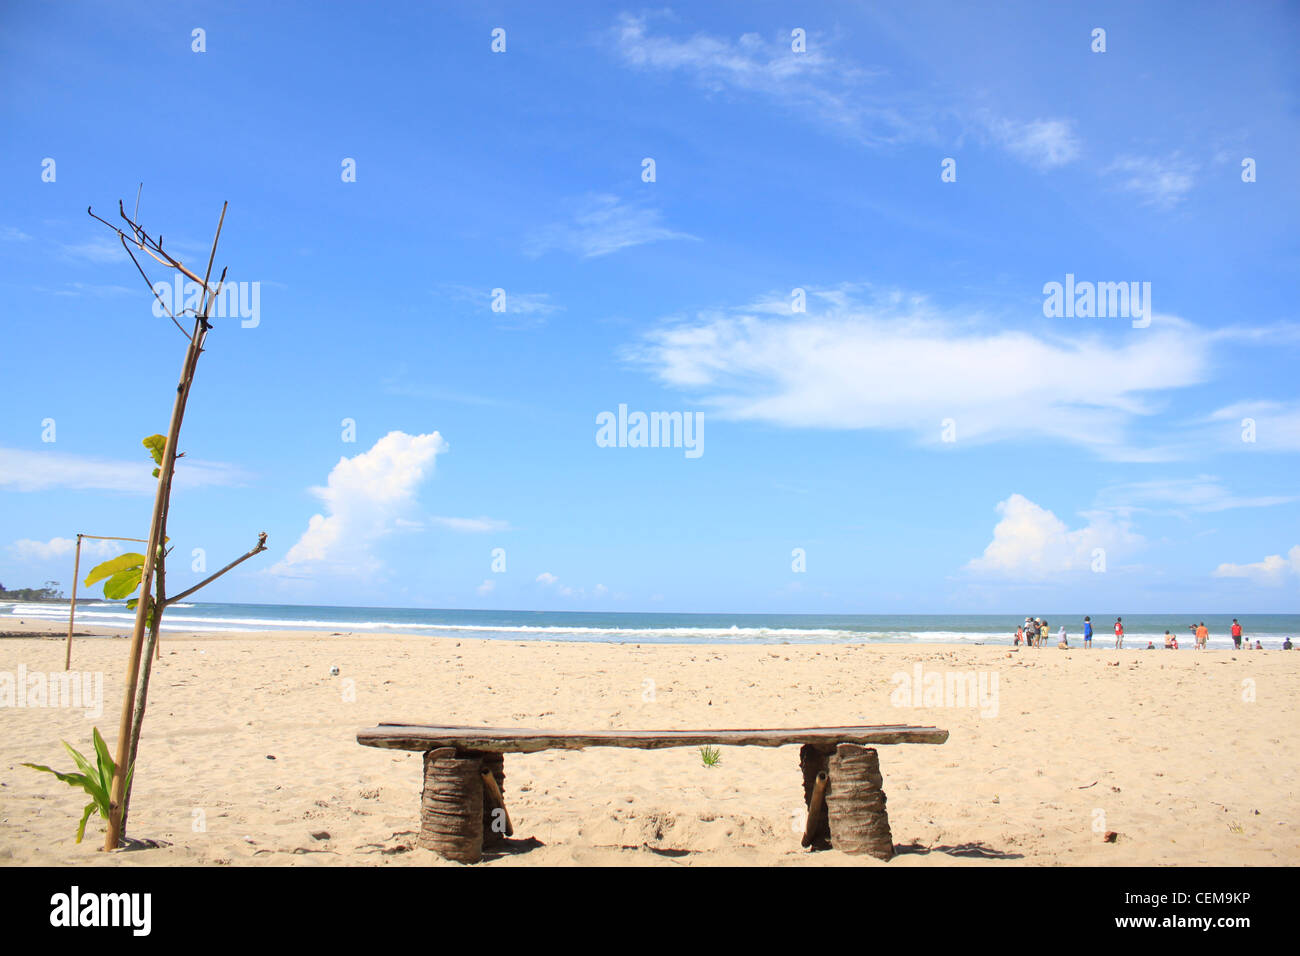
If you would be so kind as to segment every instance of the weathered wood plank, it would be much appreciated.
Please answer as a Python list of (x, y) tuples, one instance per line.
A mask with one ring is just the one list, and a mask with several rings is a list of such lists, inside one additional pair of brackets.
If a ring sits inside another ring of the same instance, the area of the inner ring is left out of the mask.
[(898, 725), (762, 729), (573, 731), (384, 723), (377, 727), (364, 729), (357, 733), (358, 744), (379, 748), (427, 751), (445, 747), (492, 753), (530, 753), (553, 749), (576, 750), (592, 747), (619, 747), (649, 749), (711, 745), (775, 747), (800, 744), (833, 750), (836, 744), (942, 744), (948, 739), (948, 731), (939, 728)]

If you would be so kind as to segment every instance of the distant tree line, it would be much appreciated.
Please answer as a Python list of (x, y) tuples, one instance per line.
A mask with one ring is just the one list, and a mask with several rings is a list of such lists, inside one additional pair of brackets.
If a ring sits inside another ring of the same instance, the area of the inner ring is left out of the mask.
[(26, 588), (9, 590), (0, 582), (0, 601), (38, 602), (43, 601), (58, 601), (64, 599), (64, 594), (59, 588), (60, 581), (46, 581), (43, 588)]

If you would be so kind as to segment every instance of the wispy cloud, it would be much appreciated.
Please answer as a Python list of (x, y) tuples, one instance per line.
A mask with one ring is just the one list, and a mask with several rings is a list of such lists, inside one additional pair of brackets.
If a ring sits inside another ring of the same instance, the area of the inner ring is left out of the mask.
[(1062, 119), (1041, 119), (1025, 122), (985, 115), (985, 121), (988, 131), (994, 140), (1014, 156), (1027, 163), (1040, 169), (1050, 169), (1070, 163), (1080, 155), (1080, 145), (1071, 121)]
[(604, 256), (622, 249), (646, 243), (674, 239), (696, 239), (692, 235), (664, 226), (662, 212), (643, 201), (625, 200), (611, 194), (597, 194), (578, 201), (572, 214), (566, 221), (553, 224), (535, 233), (525, 243), (524, 252), (532, 256), (539, 256), (551, 250), (559, 250), (573, 253), (585, 258)]
[[(55, 537), (46, 542), (23, 538), (6, 547), (18, 560), (35, 563), (72, 556), (76, 549), (76, 539), (70, 538)], [(109, 557), (122, 553), (123, 549), (116, 541), (85, 539), (82, 544), (81, 552), (83, 556), (96, 557)]]
[(104, 237), (95, 237), (79, 243), (63, 243), (59, 246), (66, 255), (96, 263), (113, 263), (127, 260), (128, 257), (117, 238), (111, 239)]
[(841, 290), (825, 295), (810, 292), (807, 314), (792, 315), (788, 298), (775, 295), (755, 305), (702, 313), (655, 328), (626, 354), (668, 386), (691, 391), (719, 417), (799, 428), (904, 430), (923, 443), (937, 445), (944, 440), (942, 421), (953, 419), (955, 444), (1047, 437), (1090, 448), (1101, 457), (1125, 460), (1159, 460), (1176, 455), (1174, 449), (1135, 445), (1128, 433), (1132, 424), (1160, 410), (1160, 393), (1206, 380), (1211, 351), (1202, 331), (1178, 318), (1158, 315), (1142, 335), (1120, 336), (1045, 325), (1040, 333), (992, 327), (975, 312), (941, 311), (921, 297), (897, 293), (859, 302)]
[(442, 284), (435, 293), (461, 306), (471, 314), (491, 317), (499, 327), (519, 329), (536, 327), (544, 324), (549, 316), (564, 311), (564, 306), (552, 301), (550, 293), (520, 291), (503, 285), (493, 288), (478, 288), (456, 284)]
[[(34, 492), (57, 488), (110, 491), (137, 494), (153, 494), (157, 481), (151, 476), (152, 464), (144, 453), (141, 461), (104, 459), (49, 450), (35, 451), (0, 447), (0, 488), (13, 491)], [(175, 483), (177, 488), (241, 485), (249, 479), (248, 473), (239, 466), (184, 457), (177, 465)]]
[(1199, 167), (1176, 152), (1166, 157), (1136, 156), (1129, 155), (1119, 157), (1102, 172), (1117, 179), (1119, 187), (1137, 195), (1142, 204), (1168, 210), (1184, 200), (1195, 184), (1195, 176)]
[(499, 532), (511, 530), (509, 522), (504, 520), (484, 517), (470, 518), (431, 516), (428, 520), (432, 523), (460, 533), (484, 533)]
[(1102, 490), (1097, 496), (1097, 506), (1121, 514), (1127, 514), (1139, 511), (1156, 511), (1174, 514), (1193, 513), (1210, 513), (1242, 508), (1266, 507), (1300, 501), (1300, 495), (1243, 496), (1232, 493), (1214, 476), (1203, 475), (1195, 477), (1159, 479), (1113, 485)]
[(836, 54), (834, 37), (809, 35), (804, 52), (793, 51), (790, 33), (767, 36), (748, 32), (735, 39), (698, 32), (685, 38), (652, 31), (648, 16), (620, 15), (611, 34), (616, 53), (630, 69), (683, 76), (707, 93), (762, 98), (790, 113), (872, 148), (919, 142), (935, 145), (959, 139), (963, 132), (975, 132), (1018, 159), (1040, 169), (1052, 169), (1077, 159), (1081, 148), (1071, 119), (1045, 118), (1023, 121), (964, 106), (960, 96), (944, 97), (933, 92), (901, 89), (885, 69), (857, 64)]
[(1204, 423), (1219, 446), (1237, 451), (1258, 449), (1263, 451), (1290, 452), (1300, 451), (1300, 402), (1283, 402), (1272, 400), (1255, 400), (1238, 402), (1215, 411), (1206, 418)]

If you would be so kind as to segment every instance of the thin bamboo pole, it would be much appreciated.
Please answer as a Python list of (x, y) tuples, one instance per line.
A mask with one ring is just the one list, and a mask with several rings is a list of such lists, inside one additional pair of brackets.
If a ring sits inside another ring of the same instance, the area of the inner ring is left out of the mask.
[(115, 536), (102, 536), (78, 533), (77, 537), (76, 556), (74, 563), (73, 591), (71, 599), (69, 625), (65, 658), (65, 670), (69, 670), (72, 646), (76, 602), (79, 577), (79, 562), (81, 546), (83, 539), (127, 541), (146, 543), (143, 539)]
[(81, 545), (83, 536), (78, 533), (77, 538), (74, 565), (74, 571), (65, 657), (65, 671), (70, 670), (70, 663), (73, 637), (77, 588), (79, 577), (79, 565)]

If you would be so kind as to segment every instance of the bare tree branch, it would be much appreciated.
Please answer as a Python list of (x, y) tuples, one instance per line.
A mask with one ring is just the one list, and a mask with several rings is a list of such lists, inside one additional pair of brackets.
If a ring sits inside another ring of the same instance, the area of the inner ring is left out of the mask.
[(256, 546), (218, 571), (189, 589), (166, 600), (163, 606), (169, 606), (192, 594), (226, 573), (244, 561), (267, 549), (266, 544), (267, 533), (260, 532)]

